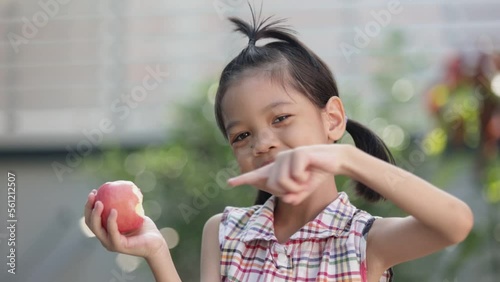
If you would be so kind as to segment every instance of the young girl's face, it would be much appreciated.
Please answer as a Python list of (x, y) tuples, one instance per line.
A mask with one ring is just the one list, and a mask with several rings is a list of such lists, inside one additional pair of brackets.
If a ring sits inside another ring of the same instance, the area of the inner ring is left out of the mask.
[[(332, 115), (329, 113), (328, 106), (321, 110), (315, 105), (303, 94), (291, 87), (285, 87), (279, 82), (275, 82), (265, 75), (253, 73), (239, 80), (228, 89), (222, 101), (223, 116), (229, 142), (239, 164), (242, 173), (250, 171), (272, 162), (278, 152), (294, 148), (300, 146), (318, 144), (326, 144), (334, 142), (331, 132)], [(343, 120), (343, 108), (339, 114)]]

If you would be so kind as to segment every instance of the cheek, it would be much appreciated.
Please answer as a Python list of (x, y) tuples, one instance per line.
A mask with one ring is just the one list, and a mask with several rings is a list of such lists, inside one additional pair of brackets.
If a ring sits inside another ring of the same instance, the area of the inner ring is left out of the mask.
[(319, 123), (309, 122), (305, 122), (301, 124), (296, 124), (288, 128), (280, 134), (280, 139), (283, 140), (283, 143), (287, 144), (292, 148), (300, 146), (309, 145), (322, 144), (327, 143), (328, 139), (324, 129), (322, 128), (322, 124), (318, 122)]
[(248, 153), (248, 149), (242, 148), (237, 149), (239, 150), (233, 151), (233, 152), (240, 169), (240, 172), (243, 173), (251, 171), (253, 169), (252, 164), (252, 158), (250, 153)]

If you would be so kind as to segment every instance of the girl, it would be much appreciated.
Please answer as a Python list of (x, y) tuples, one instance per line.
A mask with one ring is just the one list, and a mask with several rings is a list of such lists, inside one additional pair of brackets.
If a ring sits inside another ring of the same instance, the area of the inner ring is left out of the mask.
[[(473, 215), (466, 204), (429, 183), (391, 164), (393, 159), (383, 142), (371, 131), (346, 116), (332, 73), (322, 60), (293, 36), (289, 30), (280, 26), (281, 21), (269, 22), (269, 18), (259, 23), (253, 13), (253, 25), (231, 17), (237, 30), (249, 37), (248, 46), (226, 66), (222, 73), (216, 98), (215, 112), (218, 125), (229, 142), (243, 174), (228, 181), (231, 186), (250, 184), (260, 189), (257, 205), (247, 208), (228, 208), (208, 220), (204, 228), (202, 242), (201, 281), (392, 281), (391, 267), (399, 263), (428, 255), (465, 239), (473, 226)], [(179, 281), (168, 247), (153, 222), (147, 216), (144, 226), (137, 234), (125, 236), (118, 232), (116, 222), (117, 214), (114, 210), (107, 219), (108, 233), (101, 226), (102, 202), (95, 202), (95, 190), (89, 195), (85, 210), (86, 223), (108, 250), (144, 257), (151, 268), (157, 281)], [(334, 175), (345, 175), (357, 181), (357, 192), (371, 202), (386, 198), (410, 215), (404, 218), (377, 218), (351, 205), (346, 194), (337, 191)], [(356, 146), (336, 144), (346, 131), (353, 137)], [(262, 46), (255, 44), (262, 39), (271, 39), (269, 43)]]

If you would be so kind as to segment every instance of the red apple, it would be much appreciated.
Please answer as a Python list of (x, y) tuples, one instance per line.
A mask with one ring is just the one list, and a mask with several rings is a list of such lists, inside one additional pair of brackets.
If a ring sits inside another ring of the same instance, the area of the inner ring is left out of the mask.
[(129, 181), (117, 180), (119, 181), (107, 182), (98, 189), (95, 200), (103, 203), (104, 208), (101, 217), (102, 225), (106, 230), (107, 219), (112, 209), (116, 209), (118, 213), (117, 222), (119, 232), (123, 234), (128, 233), (140, 228), (142, 226), (144, 219), (144, 211), (142, 205), (143, 196), (140, 190), (133, 182)]

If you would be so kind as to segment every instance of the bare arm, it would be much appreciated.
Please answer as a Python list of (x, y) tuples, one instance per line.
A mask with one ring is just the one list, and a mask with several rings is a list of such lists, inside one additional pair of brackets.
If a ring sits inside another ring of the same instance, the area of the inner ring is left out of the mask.
[(473, 225), (473, 215), (470, 209), (465, 203), (453, 196), (441, 190), (424, 180), (399, 168), (369, 155), (353, 147), (348, 147), (345, 152), (343, 167), (344, 174), (367, 185), (410, 215), (404, 218), (386, 218), (376, 220), (368, 236), (367, 251), (367, 257), (368, 269), (371, 265), (377, 269), (384, 269), (399, 263), (421, 257), (462, 241), (467, 237)]
[(165, 243), (159, 251), (152, 256), (145, 259), (150, 267), (155, 278), (155, 281), (160, 282), (168, 282), (181, 281), (180, 277), (179, 277), (169, 251), (168, 247)]
[(205, 225), (203, 232), (202, 244), (201, 251), (201, 261), (200, 265), (201, 271), (201, 277), (200, 281), (221, 281), (220, 268), (220, 260), (221, 254), (219, 246), (219, 225), (221, 221), (222, 214), (217, 214), (209, 219)]
[[(201, 262), (200, 281), (220, 281), (220, 259), (221, 253), (220, 253), (218, 236), (219, 232), (219, 225), (221, 220), (222, 214), (217, 214), (209, 219), (204, 226), (201, 251)], [(154, 275), (156, 281), (159, 282), (181, 281), (178, 276), (167, 246), (165, 243), (163, 248), (150, 258), (146, 259)]]
[(385, 269), (399, 263), (421, 257), (462, 241), (469, 233), (473, 225), (473, 216), (469, 207), (462, 201), (418, 177), (395, 166), (374, 157), (350, 145), (337, 144), (315, 145), (301, 147), (278, 153), (275, 162), (228, 180), (229, 184), (233, 186), (248, 184), (256, 186), (275, 195), (279, 195), (282, 201), (294, 204), (300, 203), (329, 175), (346, 175), (367, 185), (410, 215), (404, 218), (388, 218), (376, 220), (368, 235), (367, 252), (367, 262), (371, 281), (375, 281)]

